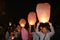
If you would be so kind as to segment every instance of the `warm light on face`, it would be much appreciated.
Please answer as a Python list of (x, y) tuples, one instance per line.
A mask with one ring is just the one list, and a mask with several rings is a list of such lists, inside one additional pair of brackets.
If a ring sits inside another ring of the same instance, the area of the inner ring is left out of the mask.
[(42, 30), (42, 27), (39, 28)]
[(46, 28), (42, 28), (43, 33), (47, 33), (48, 31)]

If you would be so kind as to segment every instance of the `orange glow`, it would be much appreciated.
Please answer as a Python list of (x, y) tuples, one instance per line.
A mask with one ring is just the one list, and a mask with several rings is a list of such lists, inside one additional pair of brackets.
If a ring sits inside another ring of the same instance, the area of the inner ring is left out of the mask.
[(26, 21), (25, 19), (21, 19), (19, 22), (19, 23), (21, 27), (25, 27)]
[(34, 12), (30, 12), (28, 15), (28, 21), (29, 25), (34, 25), (36, 22), (36, 13)]
[(36, 10), (39, 22), (45, 23), (49, 21), (50, 15), (50, 5), (47, 3), (40, 3), (38, 4), (37, 5)]
[(12, 38), (12, 40), (14, 39), (14, 35)]
[(25, 25), (23, 24), (21, 24), (21, 27), (25, 27)]
[(42, 27), (39, 28), (42, 29)]
[(33, 22), (31, 21), (28, 23), (31, 25), (33, 25)]

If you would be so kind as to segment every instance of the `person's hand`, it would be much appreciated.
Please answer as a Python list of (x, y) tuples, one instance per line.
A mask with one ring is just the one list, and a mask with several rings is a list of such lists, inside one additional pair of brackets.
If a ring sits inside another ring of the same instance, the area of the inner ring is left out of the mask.
[(52, 23), (50, 22), (48, 22), (50, 26), (51, 27), (52, 27)]
[(31, 25), (28, 26), (31, 28)]
[(41, 24), (38, 22), (37, 25), (38, 26)]

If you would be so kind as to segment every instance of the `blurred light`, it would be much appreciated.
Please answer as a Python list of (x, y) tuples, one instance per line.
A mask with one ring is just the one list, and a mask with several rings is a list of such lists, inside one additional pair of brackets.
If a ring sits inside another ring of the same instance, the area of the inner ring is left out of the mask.
[(26, 20), (22, 18), (23, 19), (20, 19), (19, 23), (21, 27), (25, 27), (26, 23)]
[(13, 25), (11, 24), (13, 23), (9, 22), (9, 26)]

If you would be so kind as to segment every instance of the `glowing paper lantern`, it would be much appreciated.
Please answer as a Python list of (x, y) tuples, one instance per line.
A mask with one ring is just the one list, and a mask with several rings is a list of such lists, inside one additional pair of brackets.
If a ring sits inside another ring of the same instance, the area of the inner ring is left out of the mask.
[(37, 5), (36, 10), (39, 22), (45, 23), (49, 21), (50, 15), (50, 5), (47, 3), (40, 3), (38, 4)]
[(11, 24), (13, 23), (9, 22), (9, 26), (13, 25)]
[(30, 12), (28, 15), (28, 21), (29, 25), (34, 25), (36, 22), (36, 13), (34, 12)]
[(21, 19), (19, 22), (19, 24), (22, 26), (20, 27), (25, 27), (26, 21), (25, 19)]

